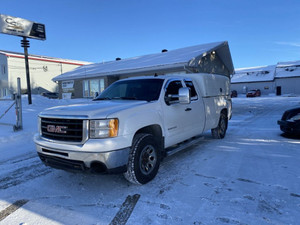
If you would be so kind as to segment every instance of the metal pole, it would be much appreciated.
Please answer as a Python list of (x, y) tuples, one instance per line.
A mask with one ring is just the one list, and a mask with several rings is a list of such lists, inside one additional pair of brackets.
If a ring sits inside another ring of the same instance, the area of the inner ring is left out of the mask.
[(29, 45), (29, 41), (25, 38), (27, 37), (23, 37), (23, 40), (21, 40), (21, 45), (24, 49), (25, 63), (26, 72), (27, 86), (28, 99), (28, 103), (29, 105), (32, 104), (31, 92), (30, 79), (29, 65), (28, 58), (28, 52), (27, 48), (31, 47)]
[(18, 91), (17, 89), (16, 105), (17, 122), (17, 129), (19, 130), (23, 128), (22, 115), (22, 105), (21, 88), (21, 82), (19, 76), (17, 79), (17, 85)]

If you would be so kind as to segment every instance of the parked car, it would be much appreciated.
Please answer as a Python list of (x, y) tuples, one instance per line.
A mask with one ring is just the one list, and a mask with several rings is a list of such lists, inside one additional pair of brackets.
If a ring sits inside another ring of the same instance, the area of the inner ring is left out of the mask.
[(50, 99), (57, 99), (58, 97), (58, 93), (54, 92), (43, 92), (41, 95)]
[(261, 96), (261, 92), (260, 89), (256, 89), (254, 90), (249, 90), (251, 91), (247, 92), (246, 97), (256, 97)]
[(281, 119), (277, 122), (280, 126), (281, 131), (282, 131), (287, 134), (294, 135), (300, 135), (300, 108), (295, 108), (285, 111)]
[(236, 90), (232, 90), (231, 93), (231, 98), (239, 96), (238, 95), (238, 94)]

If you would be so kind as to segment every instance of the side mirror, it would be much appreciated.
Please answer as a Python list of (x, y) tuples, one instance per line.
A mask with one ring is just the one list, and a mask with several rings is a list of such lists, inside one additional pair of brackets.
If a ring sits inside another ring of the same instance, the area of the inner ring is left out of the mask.
[(191, 94), (190, 89), (186, 87), (183, 87), (178, 90), (178, 94), (169, 94), (169, 95), (165, 97), (165, 101), (167, 105), (178, 104), (190, 104), (191, 100)]
[(186, 87), (183, 87), (179, 89), (178, 98), (179, 96), (179, 103), (182, 104), (190, 104), (191, 100), (191, 95), (190, 88)]

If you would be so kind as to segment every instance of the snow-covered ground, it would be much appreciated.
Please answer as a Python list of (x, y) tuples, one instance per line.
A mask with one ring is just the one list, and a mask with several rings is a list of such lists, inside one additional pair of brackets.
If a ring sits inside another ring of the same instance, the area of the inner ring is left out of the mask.
[[(116, 224), (116, 215), (126, 215), (126, 206), (136, 204), (126, 224), (275, 224), (300, 224), (300, 139), (291, 139), (281, 136), (277, 121), (285, 110), (300, 105), (300, 97), (267, 97), (249, 98), (241, 97), (233, 99), (233, 117), (229, 123), (228, 132), (224, 140), (213, 140), (209, 132), (205, 133), (203, 141), (193, 147), (169, 157), (162, 162), (158, 175), (152, 182), (142, 186), (131, 185), (120, 175), (100, 175), (71, 173), (46, 167), (40, 161), (36, 154), (32, 138), (37, 129), (37, 115), (42, 109), (52, 106), (89, 100), (52, 100), (33, 95), (33, 105), (27, 105), (27, 99), (23, 96), (23, 118), (24, 130), (14, 133), (11, 126), (0, 126), (0, 224)], [(15, 123), (15, 115), (12, 109), (0, 122)], [(9, 102), (0, 102), (0, 115), (4, 112)]]

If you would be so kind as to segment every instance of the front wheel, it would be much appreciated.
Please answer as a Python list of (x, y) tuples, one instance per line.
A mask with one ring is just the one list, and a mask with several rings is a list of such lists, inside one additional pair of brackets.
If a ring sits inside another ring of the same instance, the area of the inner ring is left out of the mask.
[(228, 120), (227, 116), (223, 111), (220, 115), (220, 117), (219, 122), (217, 127), (213, 129), (211, 129), (211, 131), (213, 138), (218, 139), (223, 139), (225, 137), (228, 124)]
[(144, 184), (152, 180), (156, 175), (158, 171), (160, 163), (160, 152), (157, 144), (152, 134), (141, 134), (137, 134), (134, 138), (129, 157), (127, 168), (127, 172), (124, 173), (125, 178), (132, 183), (137, 184)]

